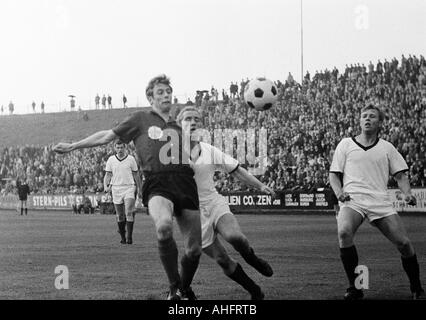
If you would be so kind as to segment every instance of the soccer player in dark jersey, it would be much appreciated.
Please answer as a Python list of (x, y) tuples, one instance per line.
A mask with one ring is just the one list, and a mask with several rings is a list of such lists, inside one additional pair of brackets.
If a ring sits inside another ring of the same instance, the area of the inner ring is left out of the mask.
[[(155, 223), (160, 258), (169, 280), (170, 290), (167, 299), (171, 300), (190, 299), (196, 299), (190, 286), (198, 266), (201, 253), (201, 227), (197, 189), (194, 177), (194, 173), (189, 164), (189, 156), (184, 150), (190, 149), (183, 145), (181, 128), (170, 117), (172, 90), (169, 80), (164, 74), (151, 79), (146, 89), (146, 95), (153, 109), (147, 112), (139, 111), (133, 113), (111, 130), (100, 131), (76, 143), (60, 143), (54, 147), (54, 152), (65, 153), (78, 149), (97, 146), (106, 144), (118, 138), (127, 143), (133, 140), (145, 180), (139, 199), (143, 199), (144, 205), (148, 207), (149, 213)], [(178, 250), (173, 235), (173, 217), (175, 217), (178, 225), (183, 236), (185, 251), (181, 261), (181, 275), (178, 266)]]
[(26, 180), (25, 178), (22, 183), (18, 180), (17, 181), (17, 187), (20, 204), (21, 212), (21, 214), (22, 216), (25, 209), (25, 214), (26, 216), (28, 212), (27, 205), (27, 198), (30, 193), (30, 189)]

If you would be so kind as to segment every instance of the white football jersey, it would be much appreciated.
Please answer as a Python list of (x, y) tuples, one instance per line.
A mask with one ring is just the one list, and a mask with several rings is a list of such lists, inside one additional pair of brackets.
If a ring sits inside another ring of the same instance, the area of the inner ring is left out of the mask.
[(200, 154), (196, 161), (190, 163), (194, 171), (194, 176), (197, 186), (200, 204), (205, 203), (209, 201), (218, 195), (213, 179), (215, 171), (224, 171), (228, 173), (231, 173), (239, 167), (239, 162), (235, 159), (213, 146), (203, 142), (200, 142)]
[(394, 175), (399, 172), (407, 171), (408, 167), (403, 157), (391, 143), (385, 140), (378, 138), (374, 144), (368, 147), (364, 147), (353, 138), (344, 138), (337, 146), (334, 154), (332, 163), (330, 168), (330, 172), (338, 172), (343, 173), (343, 191), (348, 193), (367, 194), (374, 196), (387, 197), (387, 186), (390, 175)]
[(114, 155), (109, 157), (107, 161), (105, 171), (112, 173), (112, 178), (110, 184), (113, 186), (119, 186), (134, 185), (135, 183), (132, 172), (137, 172), (138, 170), (137, 164), (135, 159), (132, 155), (128, 155), (122, 159), (118, 159), (116, 155)]

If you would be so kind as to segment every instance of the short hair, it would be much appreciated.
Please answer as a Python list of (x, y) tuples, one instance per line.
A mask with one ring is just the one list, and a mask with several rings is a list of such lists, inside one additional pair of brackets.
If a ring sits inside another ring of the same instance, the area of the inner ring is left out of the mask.
[(116, 145), (126, 145), (126, 143), (122, 140), (121, 139), (117, 139), (114, 143), (114, 147)]
[(202, 115), (200, 111), (197, 107), (191, 106), (186, 106), (179, 112), (176, 118), (176, 121), (179, 125), (182, 122), (184, 113), (188, 111), (194, 111), (199, 113), (200, 117), (202, 117)]
[(383, 111), (378, 107), (372, 104), (368, 104), (368, 105), (364, 107), (361, 109), (361, 113), (362, 113), (368, 110), (376, 110), (378, 113), (379, 117), (379, 121), (382, 122), (384, 120), (385, 116)]
[(159, 75), (150, 80), (147, 87), (146, 88), (146, 96), (149, 101), (149, 97), (153, 97), (153, 90), (156, 84), (163, 84), (168, 86), (172, 89), (170, 79), (164, 74), (160, 74), (162, 75)]

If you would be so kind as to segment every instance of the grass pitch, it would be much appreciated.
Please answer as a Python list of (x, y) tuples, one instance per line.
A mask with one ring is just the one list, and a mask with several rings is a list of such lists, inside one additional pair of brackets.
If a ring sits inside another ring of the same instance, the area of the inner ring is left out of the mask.
[[(167, 279), (159, 259), (153, 223), (147, 215), (137, 215), (132, 245), (120, 245), (114, 216), (100, 215), (76, 215), (66, 212), (30, 211), (28, 216), (20, 216), (14, 211), (0, 211), (0, 299), (164, 299), (167, 291)], [(276, 274), (270, 278), (265, 278), (249, 267), (231, 246), (225, 245), (232, 257), (238, 260), (248, 274), (263, 288), (267, 299), (341, 299), (347, 286), (346, 278), (340, 261), (337, 240), (335, 219), (333, 215), (236, 215), (241, 226), (258, 255), (270, 262)], [(410, 299), (408, 280), (402, 268), (399, 253), (377, 230), (366, 222), (359, 229), (356, 240), (360, 263), (369, 267), (369, 289), (365, 293), (366, 299)], [(249, 299), (248, 293), (224, 275), (219, 267), (204, 254), (193, 282), (193, 289), (201, 300), (240, 300)], [(403, 220), (417, 252), (423, 284), (425, 284), (426, 248), (426, 216), (403, 216)], [(59, 290), (55, 288), (55, 267), (63, 264), (69, 269), (69, 290)], [(175, 236), (181, 254), (182, 243), (179, 231), (175, 225)]]

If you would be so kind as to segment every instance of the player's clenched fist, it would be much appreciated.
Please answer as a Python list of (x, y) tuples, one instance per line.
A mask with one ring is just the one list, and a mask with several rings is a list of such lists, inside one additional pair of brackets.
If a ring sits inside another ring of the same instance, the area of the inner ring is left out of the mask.
[(406, 197), (405, 195), (405, 203), (406, 201), (408, 205), (412, 205), (412, 206), (416, 205), (417, 202), (415, 196), (411, 195), (407, 195)]
[(67, 153), (73, 150), (72, 145), (71, 143), (59, 143), (53, 147), (53, 151), (57, 153), (64, 154), (62, 153)]
[(345, 192), (344, 192), (338, 196), (338, 200), (341, 202), (350, 201), (351, 199), (349, 194)]
[(263, 192), (264, 192), (270, 195), (274, 198), (276, 197), (276, 194), (273, 189), (265, 185), (263, 185), (260, 190)]

